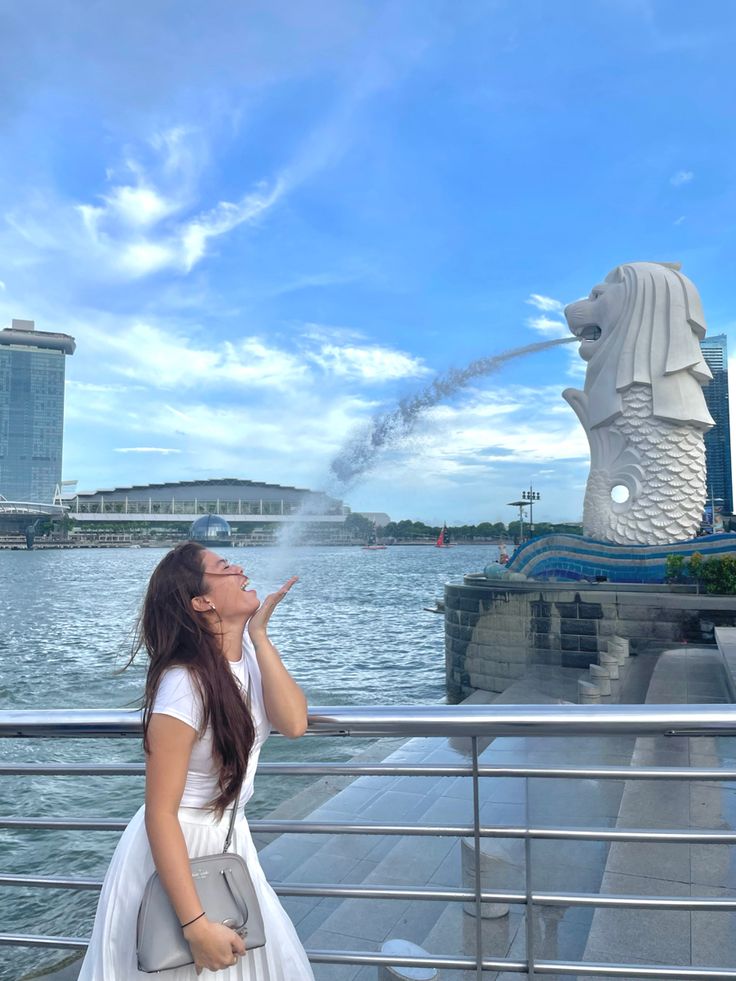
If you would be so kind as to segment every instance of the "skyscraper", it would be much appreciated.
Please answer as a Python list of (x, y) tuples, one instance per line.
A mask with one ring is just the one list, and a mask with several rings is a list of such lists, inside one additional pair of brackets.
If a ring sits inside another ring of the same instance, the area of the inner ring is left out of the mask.
[(702, 352), (713, 376), (713, 381), (704, 388), (705, 400), (716, 425), (705, 434), (708, 500), (713, 499), (717, 508), (721, 507), (725, 513), (733, 514), (733, 504), (729, 407), (727, 340), (725, 333), (706, 337), (701, 343)]
[(0, 494), (8, 500), (42, 503), (52, 503), (55, 490), (61, 479), (64, 404), (65, 356), (74, 354), (75, 339), (67, 334), (36, 331), (34, 321), (13, 320), (11, 327), (0, 331)]

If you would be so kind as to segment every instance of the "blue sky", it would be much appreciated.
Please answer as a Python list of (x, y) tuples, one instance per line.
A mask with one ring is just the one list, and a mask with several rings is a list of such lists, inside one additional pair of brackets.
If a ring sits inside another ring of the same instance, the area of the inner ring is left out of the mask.
[[(92, 2), (0, 0), (0, 128), (0, 325), (20, 317), (76, 336), (78, 352), (68, 361), (64, 475), (86, 490), (135, 482), (232, 476), (319, 488), (326, 485), (329, 463), (357, 427), (428, 384), (437, 373), (515, 346), (562, 334), (560, 306), (584, 294), (617, 263), (635, 260), (678, 260), (701, 291), (709, 331), (733, 333), (736, 226), (735, 5), (631, 0), (484, 2), (307, 0), (303, 2)], [(513, 362), (427, 413), (411, 438), (381, 454), (376, 469), (344, 496), (352, 508), (451, 523), (515, 517), (508, 505), (531, 480), (543, 496), (534, 517), (553, 520), (579, 519), (588, 458), (585, 436), (559, 392), (582, 381), (582, 366), (572, 345)]]

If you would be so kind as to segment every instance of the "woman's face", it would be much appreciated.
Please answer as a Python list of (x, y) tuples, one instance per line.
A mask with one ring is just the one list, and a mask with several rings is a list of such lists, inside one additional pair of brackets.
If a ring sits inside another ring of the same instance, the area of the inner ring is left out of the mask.
[(249, 617), (258, 609), (260, 602), (255, 590), (247, 588), (249, 580), (240, 566), (233, 564), (206, 548), (202, 554), (203, 579), (206, 592), (202, 595), (215, 609), (221, 619)]

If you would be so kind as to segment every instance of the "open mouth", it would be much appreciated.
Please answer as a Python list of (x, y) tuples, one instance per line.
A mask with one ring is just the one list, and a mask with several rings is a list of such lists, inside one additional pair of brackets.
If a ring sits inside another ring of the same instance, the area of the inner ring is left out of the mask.
[(577, 332), (577, 337), (582, 341), (597, 341), (601, 335), (601, 328), (597, 325), (587, 325)]

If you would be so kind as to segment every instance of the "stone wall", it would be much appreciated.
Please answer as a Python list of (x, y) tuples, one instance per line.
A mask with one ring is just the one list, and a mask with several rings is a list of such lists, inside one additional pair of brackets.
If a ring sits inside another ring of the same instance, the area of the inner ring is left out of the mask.
[(736, 597), (696, 594), (690, 587), (585, 583), (499, 582), (480, 576), (466, 576), (464, 583), (445, 586), (445, 623), (446, 673), (449, 696), (459, 700), (478, 690), (501, 693), (514, 681), (523, 677), (531, 665), (550, 665), (585, 669), (607, 650), (608, 638), (615, 634), (629, 639), (632, 653), (682, 642), (713, 644), (715, 626), (736, 626)]

